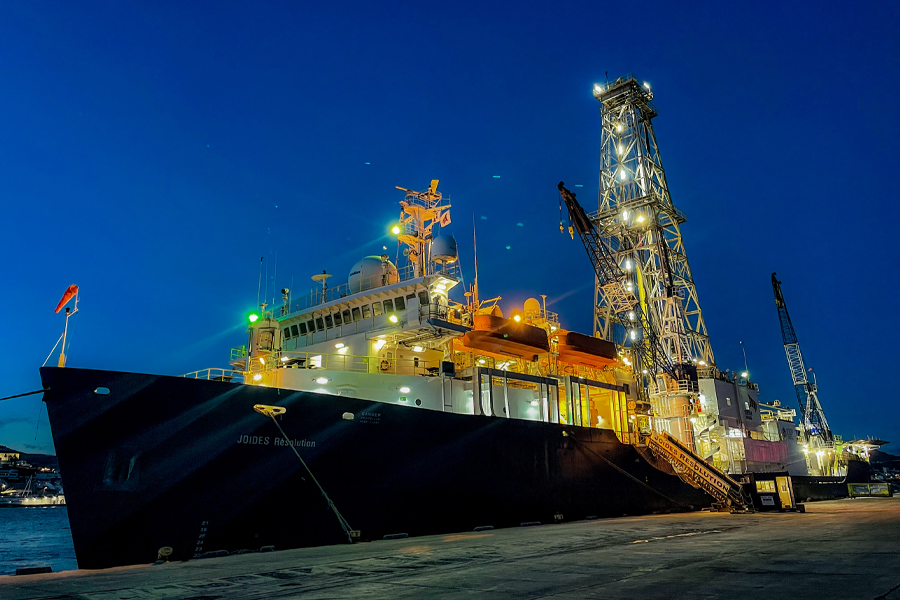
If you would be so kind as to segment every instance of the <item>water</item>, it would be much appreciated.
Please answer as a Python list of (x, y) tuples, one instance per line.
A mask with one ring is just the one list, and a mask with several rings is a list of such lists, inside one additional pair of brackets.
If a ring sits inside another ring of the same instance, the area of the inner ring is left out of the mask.
[(49, 507), (11, 508), (0, 509), (0, 575), (14, 574), (17, 568), (33, 566), (51, 566), (54, 572), (65, 570), (77, 569), (74, 549), (66, 507), (62, 506)]

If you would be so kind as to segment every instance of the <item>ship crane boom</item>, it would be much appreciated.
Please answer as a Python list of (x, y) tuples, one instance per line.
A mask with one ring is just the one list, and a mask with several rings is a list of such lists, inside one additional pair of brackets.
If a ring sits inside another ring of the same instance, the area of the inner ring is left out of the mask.
[[(633, 285), (626, 274), (617, 263), (613, 254), (582, 206), (577, 202), (576, 195), (564, 187), (564, 182), (559, 182), (558, 188), (569, 214), (574, 229), (578, 234), (592, 263), (599, 286), (604, 289), (610, 301), (610, 305), (619, 322), (632, 332), (642, 332), (639, 340), (635, 334), (632, 338), (631, 346), (635, 355), (634, 368), (636, 381), (641, 381), (643, 369), (654, 376), (658, 373), (664, 372), (674, 379), (679, 379), (679, 375), (669, 358), (665, 347), (662, 343), (652, 321), (642, 307), (633, 290)], [(638, 385), (639, 391), (643, 394), (643, 385)]]
[(772, 273), (771, 279), (779, 318), (783, 341), (787, 359), (801, 414), (801, 424), (806, 442), (817, 436), (825, 446), (831, 446), (833, 442), (833, 435), (828, 425), (824, 412), (818, 399), (816, 382), (808, 377), (808, 371), (804, 363), (798, 339), (790, 318), (781, 288), (781, 282), (777, 280), (776, 274)]

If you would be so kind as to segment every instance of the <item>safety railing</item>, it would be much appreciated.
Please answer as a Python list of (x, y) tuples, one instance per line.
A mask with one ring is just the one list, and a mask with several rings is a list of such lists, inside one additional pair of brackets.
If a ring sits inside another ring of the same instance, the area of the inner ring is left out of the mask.
[[(273, 307), (272, 311), (274, 315), (284, 315), (305, 310), (313, 306), (324, 304), (358, 293), (409, 280), (415, 278), (415, 272), (412, 265), (408, 265), (396, 270), (395, 275), (392, 271), (380, 274), (330, 287), (313, 288), (308, 295), (291, 301), (286, 310), (282, 310), (283, 306)], [(440, 265), (434, 268), (434, 275), (441, 275), (455, 279), (459, 277), (459, 267), (457, 263), (448, 265)]]
[(182, 377), (188, 378), (240, 383), (244, 382), (244, 376), (243, 372), (230, 369), (218, 368), (207, 368), (182, 375)]
[(279, 369), (289, 368), (314, 370), (318, 369), (361, 373), (415, 375), (438, 375), (440, 371), (440, 361), (432, 361), (416, 358), (405, 358), (352, 355), (348, 354), (295, 351), (277, 351), (252, 358), (249, 362), (248, 374), (252, 376)]

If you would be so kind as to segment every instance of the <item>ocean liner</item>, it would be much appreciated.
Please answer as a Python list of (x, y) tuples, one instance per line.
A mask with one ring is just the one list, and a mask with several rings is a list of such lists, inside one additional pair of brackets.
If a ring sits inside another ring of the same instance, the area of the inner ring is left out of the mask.
[[(301, 299), (285, 288), (281, 306), (265, 305), (249, 317), (247, 345), (231, 350), (230, 368), (209, 368), (179, 377), (58, 367), (41, 368), (52, 433), (66, 489), (73, 540), (80, 569), (153, 562), (160, 556), (181, 559), (417, 535), (700, 508), (714, 501), (716, 488), (735, 482), (702, 461), (691, 463), (689, 450), (677, 442), (648, 445), (652, 416), (633, 389), (634, 375), (628, 359), (614, 343), (565, 329), (559, 317), (535, 298), (501, 311), (499, 298), (479, 299), (477, 281), (462, 292), (456, 241), (441, 230), (449, 221), (449, 205), (433, 181), (424, 193), (406, 189), (394, 231), (399, 243), (394, 262), (386, 253), (365, 257), (351, 268), (347, 282), (330, 287), (326, 272), (314, 276), (314, 289)], [(718, 499), (740, 504), (732, 489)]]

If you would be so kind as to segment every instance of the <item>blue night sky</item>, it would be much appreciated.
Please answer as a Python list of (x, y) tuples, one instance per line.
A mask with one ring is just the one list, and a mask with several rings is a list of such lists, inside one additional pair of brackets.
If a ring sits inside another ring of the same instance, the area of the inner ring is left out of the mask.
[[(900, 441), (897, 405), (890, 381), (900, 357), (896, 312), (898, 260), (894, 231), (880, 226), (897, 222), (896, 151), (900, 9), (894, 3), (763, 3), (686, 7), (684, 3), (450, 3), (6, 2), (0, 9), (0, 187), (3, 221), (2, 333), (4, 366), (0, 397), (41, 388), (38, 369), (62, 331), (64, 317), (52, 312), (68, 284), (81, 286), (81, 302), (70, 328), (69, 366), (175, 375), (227, 363), (229, 348), (245, 343), (245, 315), (255, 306), (260, 256), (279, 274), (269, 287), (309, 290), (310, 276), (326, 268), (340, 284), (358, 257), (379, 252), (403, 194), (394, 185), (423, 190), (433, 177), (453, 200), (453, 224), (468, 282), (472, 276), (471, 222), (477, 222), (482, 297), (502, 295), (504, 307), (544, 293), (566, 327), (590, 333), (593, 275), (581, 244), (559, 233), (557, 181), (565, 180), (588, 208), (596, 209), (600, 120), (591, 84), (631, 72), (651, 83), (660, 115), (654, 122), (674, 203), (689, 216), (682, 232), (719, 367), (742, 369), (741, 339), (763, 399), (795, 404), (769, 279), (777, 270), (807, 363), (816, 369), (823, 406), (836, 433)], [(40, 395), (0, 403), (0, 443), (27, 452), (53, 452)]]

